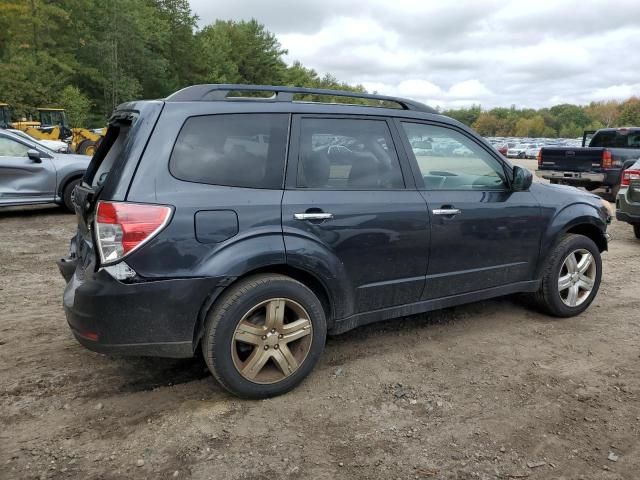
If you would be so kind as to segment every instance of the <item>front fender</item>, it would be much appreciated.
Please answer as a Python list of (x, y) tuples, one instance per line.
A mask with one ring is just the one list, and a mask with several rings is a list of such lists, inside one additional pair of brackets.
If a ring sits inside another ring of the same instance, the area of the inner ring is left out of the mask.
[(606, 220), (602, 216), (602, 212), (594, 205), (587, 202), (580, 202), (571, 204), (559, 210), (551, 220), (547, 229), (542, 238), (541, 247), (541, 258), (546, 258), (545, 252), (548, 252), (557, 242), (562, 235), (576, 227), (585, 225), (595, 227), (603, 236), (606, 231)]

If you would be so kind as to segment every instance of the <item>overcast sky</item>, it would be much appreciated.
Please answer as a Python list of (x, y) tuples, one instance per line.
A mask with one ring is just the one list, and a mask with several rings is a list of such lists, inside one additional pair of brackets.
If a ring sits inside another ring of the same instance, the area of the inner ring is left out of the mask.
[(640, 0), (539, 0), (533, 1), (479, 0), (189, 0), (202, 26), (218, 18), (237, 20), (255, 18), (273, 32), (288, 51), (287, 62), (297, 60), (321, 73), (332, 73), (340, 80), (363, 84), (369, 91), (411, 97), (436, 106), (449, 107), (478, 104), (488, 108), (496, 106), (541, 107), (566, 102), (584, 104), (592, 100), (621, 99), (640, 94)]

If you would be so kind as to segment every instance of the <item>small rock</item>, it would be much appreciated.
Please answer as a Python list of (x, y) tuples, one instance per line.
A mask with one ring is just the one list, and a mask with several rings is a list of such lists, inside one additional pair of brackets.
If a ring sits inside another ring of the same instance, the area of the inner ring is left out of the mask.
[(70, 405), (67, 403), (66, 402), (63, 406), (63, 409), (68, 410), (70, 409)]
[(339, 464), (338, 464), (341, 468), (342, 466), (343, 468), (344, 464), (343, 462), (339, 462)]
[(95, 409), (97, 410), (101, 410), (103, 408), (103, 404), (101, 403), (99, 403), (95, 405)]
[(500, 449), (500, 453), (501, 451), (502, 453), (506, 452), (506, 448), (505, 447), (501, 447)]
[(546, 462), (544, 461), (540, 461), (538, 462), (527, 462), (527, 466), (532, 469), (535, 468), (537, 468), (546, 465)]
[(618, 455), (613, 452), (609, 452), (607, 459), (610, 461), (615, 462), (617, 462), (619, 457)]
[(173, 472), (173, 477), (176, 478), (179, 476), (179, 471), (177, 470)]
[(136, 466), (139, 467), (145, 466), (144, 465), (145, 463), (143, 459), (138, 459), (136, 462)]
[(441, 407), (443, 406), (443, 402), (439, 401), (436, 402), (437, 407)]
[(336, 377), (341, 375), (343, 373), (343, 369), (342, 367), (338, 367), (334, 372), (334, 376)]

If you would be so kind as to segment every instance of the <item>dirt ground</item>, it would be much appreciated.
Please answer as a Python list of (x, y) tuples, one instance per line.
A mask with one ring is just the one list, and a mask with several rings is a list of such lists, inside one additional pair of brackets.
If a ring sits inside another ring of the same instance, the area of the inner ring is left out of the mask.
[(223, 392), (200, 359), (182, 360), (107, 357), (87, 351), (74, 340), (66, 324), (61, 304), (64, 283), (53, 261), (65, 253), (76, 220), (53, 206), (0, 212), (0, 479), (44, 478), (65, 479), (181, 478), (206, 479), (352, 478), (357, 479), (640, 479), (640, 244), (627, 224), (613, 223), (610, 251), (604, 255), (604, 281), (595, 303), (579, 318), (556, 320), (527, 309), (517, 298), (494, 300), (364, 327), (328, 340), (324, 357), (309, 378), (291, 394), (263, 401), (241, 401)]

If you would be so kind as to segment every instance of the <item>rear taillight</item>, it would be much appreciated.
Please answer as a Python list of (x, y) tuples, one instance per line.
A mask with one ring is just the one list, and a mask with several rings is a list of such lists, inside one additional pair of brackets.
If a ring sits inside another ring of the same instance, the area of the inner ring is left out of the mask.
[(538, 166), (541, 166), (542, 164), (542, 149), (540, 149), (537, 154), (537, 162)]
[(604, 168), (611, 168), (612, 166), (612, 157), (611, 152), (607, 150), (603, 150), (602, 155), (601, 162), (601, 166)]
[(625, 170), (622, 175), (621, 184), (623, 186), (629, 186), (632, 180), (640, 180), (640, 170), (636, 170), (628, 169), (630, 170)]
[(95, 231), (101, 263), (115, 263), (150, 240), (161, 231), (168, 222), (172, 212), (172, 208), (168, 206), (119, 202), (98, 201), (95, 222)]

